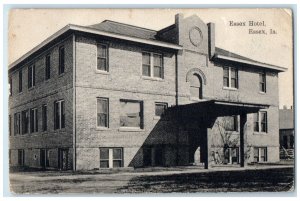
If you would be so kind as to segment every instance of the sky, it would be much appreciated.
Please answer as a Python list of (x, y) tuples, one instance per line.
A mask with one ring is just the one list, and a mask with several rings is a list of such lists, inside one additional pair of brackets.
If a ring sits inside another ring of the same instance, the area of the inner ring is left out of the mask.
[[(174, 23), (176, 13), (183, 13), (185, 18), (194, 14), (201, 18), (205, 23), (213, 22), (216, 26), (216, 46), (261, 62), (267, 63), (287, 68), (287, 71), (279, 74), (279, 105), (281, 109), (285, 104), (289, 107), (293, 105), (293, 52), (292, 29), (292, 14), (290, 10), (286, 9), (12, 9), (9, 14), (9, 25), (8, 30), (9, 48), (8, 46), (9, 54), (8, 62), (10, 64), (60, 29), (68, 24), (84, 25), (89, 25), (99, 23), (106, 19), (120, 22), (156, 30), (161, 29)], [(230, 21), (248, 23), (249, 21), (260, 22), (264, 21), (265, 26), (261, 27), (237, 26), (230, 26)], [(249, 34), (249, 29), (265, 29), (268, 34)], [(277, 34), (269, 34), (270, 29), (275, 30)]]

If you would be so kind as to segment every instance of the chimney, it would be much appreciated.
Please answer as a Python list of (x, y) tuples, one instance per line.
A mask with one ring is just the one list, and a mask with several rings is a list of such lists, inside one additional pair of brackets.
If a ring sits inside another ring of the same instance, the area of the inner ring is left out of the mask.
[(215, 54), (215, 24), (213, 23), (209, 23), (207, 24), (208, 28), (208, 44), (209, 54), (209, 58), (212, 59)]
[(182, 23), (181, 23), (184, 17), (182, 13), (179, 13), (175, 15), (175, 23), (177, 35), (177, 44), (180, 45), (180, 31), (183, 30), (179, 27), (182, 26)]

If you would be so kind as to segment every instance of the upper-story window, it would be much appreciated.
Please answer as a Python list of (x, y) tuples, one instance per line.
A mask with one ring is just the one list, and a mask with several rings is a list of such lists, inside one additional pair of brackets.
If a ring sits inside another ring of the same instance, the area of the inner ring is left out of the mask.
[(47, 105), (45, 104), (46, 105), (42, 105), (42, 131), (47, 131)]
[(266, 73), (265, 72), (261, 72), (260, 74), (259, 72), (259, 88), (260, 92), (264, 92), (265, 94), (266, 90)]
[(108, 103), (108, 99), (106, 98), (97, 98), (97, 127), (108, 127), (109, 117), (108, 111), (109, 109)]
[(20, 69), (19, 72), (19, 93), (22, 92), (22, 79), (23, 81), (22, 76), (22, 69)]
[(104, 44), (97, 44), (97, 70), (106, 71), (108, 71), (108, 46)]
[(23, 135), (28, 133), (29, 127), (29, 114), (28, 110), (24, 110), (23, 112), (22, 110), (22, 133)]
[(54, 104), (54, 129), (60, 129), (65, 128), (65, 104), (64, 100), (59, 100), (61, 101), (56, 101)]
[(20, 134), (21, 124), (21, 116), (20, 111), (19, 113), (15, 113), (14, 116), (14, 135), (16, 135)]
[(267, 112), (265, 111), (261, 111), (259, 112), (254, 114), (254, 131), (257, 132), (262, 132), (267, 133), (267, 129), (268, 125), (267, 120)]
[(32, 108), (34, 109), (30, 109), (30, 129), (31, 133), (38, 132), (38, 109), (36, 108)]
[(238, 88), (238, 72), (236, 68), (232, 67), (223, 67), (223, 85), (224, 87), (233, 88)]
[(45, 61), (45, 80), (46, 80), (50, 79), (50, 75), (51, 63), (51, 58), (49, 54), (47, 56), (46, 54)]
[(145, 76), (159, 78), (163, 78), (163, 64), (162, 55), (160, 54), (155, 53), (143, 52), (142, 55), (142, 75)]
[(33, 64), (34, 65), (30, 65), (28, 68), (28, 88), (33, 88), (31, 87), (35, 86), (35, 65)]
[(9, 88), (10, 96), (12, 96), (12, 77), (9, 77)]
[(65, 50), (64, 46), (61, 46), (59, 49), (59, 75), (63, 73), (64, 73), (65, 69)]
[(126, 127), (143, 128), (143, 116), (142, 107), (143, 109), (142, 102), (140, 101), (126, 100), (122, 100), (120, 101), (121, 105), (120, 124), (121, 127)]

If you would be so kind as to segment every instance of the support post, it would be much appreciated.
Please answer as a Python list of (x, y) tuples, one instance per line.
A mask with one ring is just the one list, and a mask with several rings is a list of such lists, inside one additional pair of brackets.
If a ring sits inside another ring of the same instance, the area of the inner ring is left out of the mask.
[[(246, 127), (247, 115), (248, 114), (244, 113), (240, 115), (240, 167), (245, 167), (247, 164), (247, 148), (247, 144), (245, 147), (246, 141), (246, 131), (245, 133)], [(246, 156), (245, 154), (246, 152)]]
[(205, 135), (204, 133), (205, 138), (204, 136), (203, 150), (205, 153), (204, 161), (204, 165), (205, 169), (210, 169), (211, 166), (210, 161), (210, 145), (211, 145), (210, 141), (210, 137), (212, 133), (212, 129), (210, 128), (206, 128), (204, 131)]

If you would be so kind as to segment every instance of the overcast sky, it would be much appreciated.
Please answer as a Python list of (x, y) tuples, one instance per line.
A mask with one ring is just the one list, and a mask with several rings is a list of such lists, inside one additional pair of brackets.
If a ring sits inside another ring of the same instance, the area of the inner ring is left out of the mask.
[[(279, 78), (279, 98), (280, 108), (284, 105), (290, 106), (293, 105), (293, 76), (292, 43), (292, 24), (291, 11), (280, 9), (159, 9), (146, 9), (142, 10), (126, 9), (82, 9), (78, 10), (74, 9), (20, 9), (16, 10), (11, 10), (9, 17), (9, 64), (17, 59), (61, 28), (68, 24), (87, 25), (95, 24), (107, 19), (152, 29), (158, 30), (174, 23), (174, 17), (176, 13), (183, 13), (185, 18), (196, 13), (205, 23), (212, 22), (216, 24), (216, 46), (259, 61), (288, 68), (288, 72), (280, 73)], [(229, 26), (230, 21), (240, 22), (257, 21), (265, 21), (265, 27), (252, 27), (258, 29), (263, 28), (269, 32), (269, 29), (276, 30), (277, 34), (271, 35), (254, 35), (248, 34), (250, 27), (238, 27)]]

